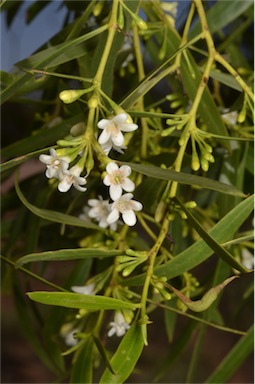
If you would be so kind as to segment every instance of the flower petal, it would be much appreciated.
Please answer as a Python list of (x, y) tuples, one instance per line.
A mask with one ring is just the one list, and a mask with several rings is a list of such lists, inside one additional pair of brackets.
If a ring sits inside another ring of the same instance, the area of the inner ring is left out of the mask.
[(118, 165), (114, 162), (109, 162), (111, 163), (108, 163), (106, 167), (106, 171), (109, 173), (113, 173), (112, 172), (117, 170), (119, 169)]
[(111, 184), (111, 183), (109, 175), (106, 175), (103, 180), (103, 184), (107, 186), (110, 186)]
[(119, 219), (119, 211), (117, 209), (113, 209), (113, 211), (108, 215), (107, 220), (108, 223), (111, 224), (115, 222)]
[(141, 211), (143, 209), (143, 205), (139, 202), (135, 200), (133, 200), (132, 203), (132, 209), (137, 211)]
[(39, 160), (44, 163), (46, 164), (50, 164), (52, 159), (52, 157), (48, 155), (42, 154), (39, 156)]
[(59, 170), (52, 167), (49, 167), (46, 171), (45, 173), (46, 177), (50, 179), (51, 178), (56, 177), (57, 179), (59, 171)]
[(123, 220), (126, 224), (130, 226), (134, 226), (136, 224), (137, 220), (135, 213), (134, 214), (133, 210), (128, 210), (126, 211), (122, 214)]
[(126, 132), (130, 132), (135, 131), (138, 127), (138, 125), (136, 124), (131, 123), (129, 124), (122, 124), (120, 128), (122, 130), (120, 131)]
[(118, 200), (121, 196), (122, 192), (122, 189), (120, 185), (110, 185), (109, 192), (111, 199), (114, 201)]
[(131, 174), (131, 170), (130, 166), (126, 165), (122, 165), (120, 168), (120, 170), (124, 173), (125, 177), (127, 177)]
[(111, 134), (110, 136), (110, 132), (108, 132), (105, 128), (99, 137), (98, 140), (98, 141), (100, 145), (105, 144), (107, 143), (110, 138)]
[(97, 128), (104, 129), (109, 125), (110, 121), (107, 119), (101, 119), (98, 123), (97, 125), (99, 127)]
[(123, 145), (124, 141), (124, 137), (122, 133), (121, 132), (120, 130), (116, 135), (112, 136), (114, 135), (111, 136), (113, 144), (119, 147), (121, 147)]
[(69, 183), (65, 180), (67, 179), (63, 179), (58, 185), (58, 190), (61, 192), (66, 192), (71, 188), (72, 184)]
[(114, 123), (119, 125), (119, 124), (123, 125), (121, 124), (125, 123), (128, 117), (127, 114), (123, 113), (119, 113), (121, 114), (116, 115), (112, 120)]
[(135, 184), (129, 179), (128, 178), (124, 179), (124, 180), (121, 186), (122, 186), (122, 187), (125, 191), (130, 192), (134, 191), (135, 187)]

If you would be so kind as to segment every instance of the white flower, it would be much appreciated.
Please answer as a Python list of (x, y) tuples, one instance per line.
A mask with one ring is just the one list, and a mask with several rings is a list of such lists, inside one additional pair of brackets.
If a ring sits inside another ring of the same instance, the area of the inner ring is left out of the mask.
[(124, 153), (123, 150), (124, 149), (128, 148), (127, 147), (123, 145), (119, 146), (114, 145), (111, 139), (111, 137), (105, 144), (101, 144), (101, 148), (102, 148), (106, 155), (108, 155), (112, 148), (116, 151), (122, 154)]
[(45, 173), (45, 174), (47, 178), (54, 178), (52, 177), (58, 178), (60, 173), (61, 172), (65, 172), (68, 168), (68, 163), (65, 158), (58, 156), (57, 153), (55, 149), (51, 148), (50, 151), (50, 155), (41, 154), (39, 157), (39, 160), (47, 165), (47, 169)]
[(131, 173), (131, 168), (127, 165), (123, 165), (119, 168), (117, 164), (114, 162), (109, 162), (106, 167), (107, 175), (104, 177), (103, 182), (105, 185), (110, 187), (109, 192), (111, 199), (115, 201), (120, 198), (122, 194), (122, 190), (125, 190), (127, 192), (131, 192), (135, 189), (135, 185), (128, 177)]
[(72, 286), (71, 288), (73, 292), (87, 295), (92, 295), (94, 294), (95, 284), (93, 283), (91, 283), (86, 285), (80, 286)]
[(127, 194), (122, 195), (119, 199), (112, 203), (111, 207), (112, 211), (109, 215), (107, 219), (107, 221), (109, 224), (113, 223), (119, 219), (120, 214), (121, 212), (123, 220), (127, 225), (131, 226), (135, 225), (137, 220), (134, 211), (141, 211), (143, 207), (141, 203), (131, 199), (133, 198), (133, 194), (129, 193), (125, 193)]
[(99, 199), (90, 199), (88, 200), (88, 204), (91, 208), (88, 212), (88, 216), (91, 218), (95, 219), (99, 224), (98, 225), (103, 228), (107, 228), (109, 226), (114, 231), (116, 231), (117, 227), (117, 223), (115, 222), (110, 224), (107, 222), (107, 218), (109, 214), (111, 211), (111, 206), (108, 201), (109, 200), (103, 200), (101, 196), (99, 196)]
[(241, 254), (242, 261), (241, 259), (241, 261), (243, 266), (248, 269), (253, 269), (254, 267), (254, 257), (252, 253), (246, 248), (243, 248)]
[(236, 111), (229, 111), (228, 109), (224, 109), (226, 110), (223, 110), (222, 117), (226, 124), (228, 124), (232, 126), (235, 126), (237, 122), (238, 114), (238, 112)]
[(80, 329), (74, 329), (70, 331), (64, 335), (65, 344), (70, 347), (76, 345), (78, 343), (78, 339), (74, 337), (74, 334), (80, 331), (78, 330)]
[(131, 326), (127, 323), (126, 322), (121, 312), (117, 311), (115, 314), (113, 322), (110, 322), (111, 329), (108, 332), (108, 336), (110, 337), (116, 334), (117, 337), (123, 336), (130, 327)]
[(120, 147), (123, 145), (124, 141), (124, 137), (122, 133), (123, 132), (131, 132), (137, 129), (139, 125), (131, 123), (126, 123), (128, 117), (125, 113), (121, 113), (110, 119), (103, 119), (98, 122), (98, 128), (103, 129), (103, 131), (99, 137), (98, 141), (100, 145), (106, 144), (110, 139), (115, 146)]
[(88, 189), (84, 187), (81, 187), (81, 185), (86, 185), (87, 181), (85, 177), (80, 177), (82, 170), (79, 166), (75, 165), (73, 167), (68, 170), (59, 173), (59, 180), (61, 181), (58, 186), (58, 190), (61, 192), (66, 192), (70, 189), (72, 185), (78, 190), (82, 192), (86, 191)]

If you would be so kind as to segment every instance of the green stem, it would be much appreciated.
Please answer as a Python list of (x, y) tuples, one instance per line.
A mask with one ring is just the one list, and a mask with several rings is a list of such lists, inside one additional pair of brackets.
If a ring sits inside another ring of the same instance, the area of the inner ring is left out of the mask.
[[(139, 36), (138, 28), (136, 24), (133, 27), (133, 36), (134, 48), (136, 59), (138, 71), (138, 80), (141, 81), (145, 78), (145, 75), (143, 61), (143, 57), (141, 51)], [(141, 117), (141, 127), (142, 131), (141, 138), (141, 158), (146, 158), (147, 154), (148, 132), (148, 126), (147, 121), (148, 120), (143, 117)], [(144, 109), (144, 100), (143, 96), (142, 96), (137, 107), (137, 109), (143, 111)]]
[(33, 278), (55, 289), (60, 290), (58, 291), (68, 292), (67, 290), (52, 283), (46, 280), (30, 271), (23, 267), (19, 266), (17, 267), (16, 263), (9, 259), (1, 255), (1, 259), (5, 261), (7, 263), (15, 268), (16, 270), (21, 271)]
[(235, 79), (243, 90), (249, 97), (253, 102), (254, 99), (254, 94), (250, 88), (243, 80), (236, 70), (217, 52), (215, 54), (215, 60), (223, 66)]
[(152, 276), (153, 276), (156, 257), (167, 234), (169, 226), (169, 222), (168, 217), (165, 217), (158, 237), (154, 245), (148, 253), (148, 261), (149, 265), (147, 271), (141, 298), (141, 322), (145, 322), (147, 318), (146, 309), (146, 304), (148, 296), (149, 288)]
[(111, 49), (114, 38), (116, 31), (117, 19), (117, 15), (119, 0), (113, 0), (111, 15), (108, 25), (108, 33), (107, 40), (105, 46), (104, 51), (101, 58), (100, 63), (98, 67), (97, 72), (95, 76), (94, 81), (98, 87), (99, 88), (101, 88), (101, 85), (104, 72), (105, 68)]

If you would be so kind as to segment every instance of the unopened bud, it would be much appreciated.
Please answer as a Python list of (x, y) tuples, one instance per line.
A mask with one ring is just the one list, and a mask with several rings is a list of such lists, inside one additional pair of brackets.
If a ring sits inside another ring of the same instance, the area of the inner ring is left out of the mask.
[(93, 10), (93, 15), (96, 17), (100, 15), (103, 7), (104, 6), (104, 2), (103, 1), (99, 1), (95, 6)]
[(245, 121), (246, 115), (246, 106), (243, 106), (243, 107), (239, 114), (237, 119), (238, 123), (243, 123)]
[(165, 201), (161, 200), (157, 206), (154, 217), (156, 222), (159, 223), (163, 218), (164, 217), (167, 205), (166, 205)]
[(198, 171), (200, 167), (200, 164), (198, 155), (193, 153), (192, 156), (191, 166), (194, 171)]
[(197, 205), (195, 201), (190, 201), (185, 203), (185, 207), (189, 208), (190, 209), (195, 208)]
[(201, 159), (201, 166), (204, 171), (207, 172), (209, 168), (209, 163), (203, 156)]
[(65, 90), (61, 92), (60, 91), (59, 98), (66, 104), (72, 103), (78, 99), (88, 91), (86, 90), (82, 89), (84, 90)]

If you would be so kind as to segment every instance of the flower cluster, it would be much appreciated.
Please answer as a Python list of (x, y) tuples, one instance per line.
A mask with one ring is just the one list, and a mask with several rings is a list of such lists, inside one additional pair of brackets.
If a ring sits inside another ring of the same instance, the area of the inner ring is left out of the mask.
[(47, 168), (45, 174), (47, 178), (55, 178), (59, 180), (58, 189), (61, 192), (66, 192), (70, 189), (72, 185), (78, 190), (82, 192), (86, 191), (88, 188), (83, 187), (87, 182), (86, 178), (80, 176), (83, 169), (77, 164), (68, 169), (69, 165), (69, 161), (70, 161), (68, 157), (62, 157), (58, 155), (55, 149), (51, 148), (50, 151), (50, 155), (43, 154), (39, 156), (40, 161), (46, 164)]
[[(115, 162), (111, 161), (106, 165), (106, 174), (103, 179), (103, 183), (109, 188), (109, 195), (114, 203), (110, 203), (99, 195), (99, 199), (92, 199), (88, 200), (89, 209), (85, 206), (84, 213), (80, 215), (81, 219), (89, 217), (97, 221), (99, 226), (103, 228), (110, 227), (114, 232), (117, 228), (117, 222), (122, 214), (123, 221), (128, 225), (133, 227), (136, 223), (136, 216), (134, 211), (140, 211), (143, 207), (140, 202), (133, 200), (133, 192), (135, 188), (134, 182), (129, 179), (131, 172), (131, 168), (127, 165), (118, 166)], [(91, 166), (88, 167), (88, 158), (82, 155), (81, 159), (69, 169), (69, 165), (74, 159), (72, 154), (65, 150), (56, 150), (52, 148), (49, 155), (42, 154), (39, 158), (41, 162), (46, 163), (47, 169), (45, 174), (47, 178), (55, 178), (59, 180), (58, 189), (61, 192), (67, 192), (73, 186), (82, 193), (88, 189), (84, 186), (87, 182), (86, 178), (81, 176), (85, 163), (87, 168), (91, 171)], [(98, 122), (98, 127), (103, 130), (98, 139), (99, 143), (107, 156), (112, 148), (120, 152), (124, 149), (124, 137), (122, 132), (131, 132), (137, 129), (138, 125), (129, 121), (129, 116), (125, 113), (120, 113), (111, 119), (103, 119)], [(69, 140), (59, 140), (59, 145), (67, 146), (72, 146)], [(76, 140), (77, 148), (74, 152), (76, 158), (78, 148), (81, 148), (81, 140), (79, 136)], [(59, 156), (60, 153), (69, 154), (69, 156)], [(94, 163), (91, 157), (90, 162)], [(122, 196), (123, 191), (127, 192)], [(84, 150), (85, 154), (89, 151)]]

